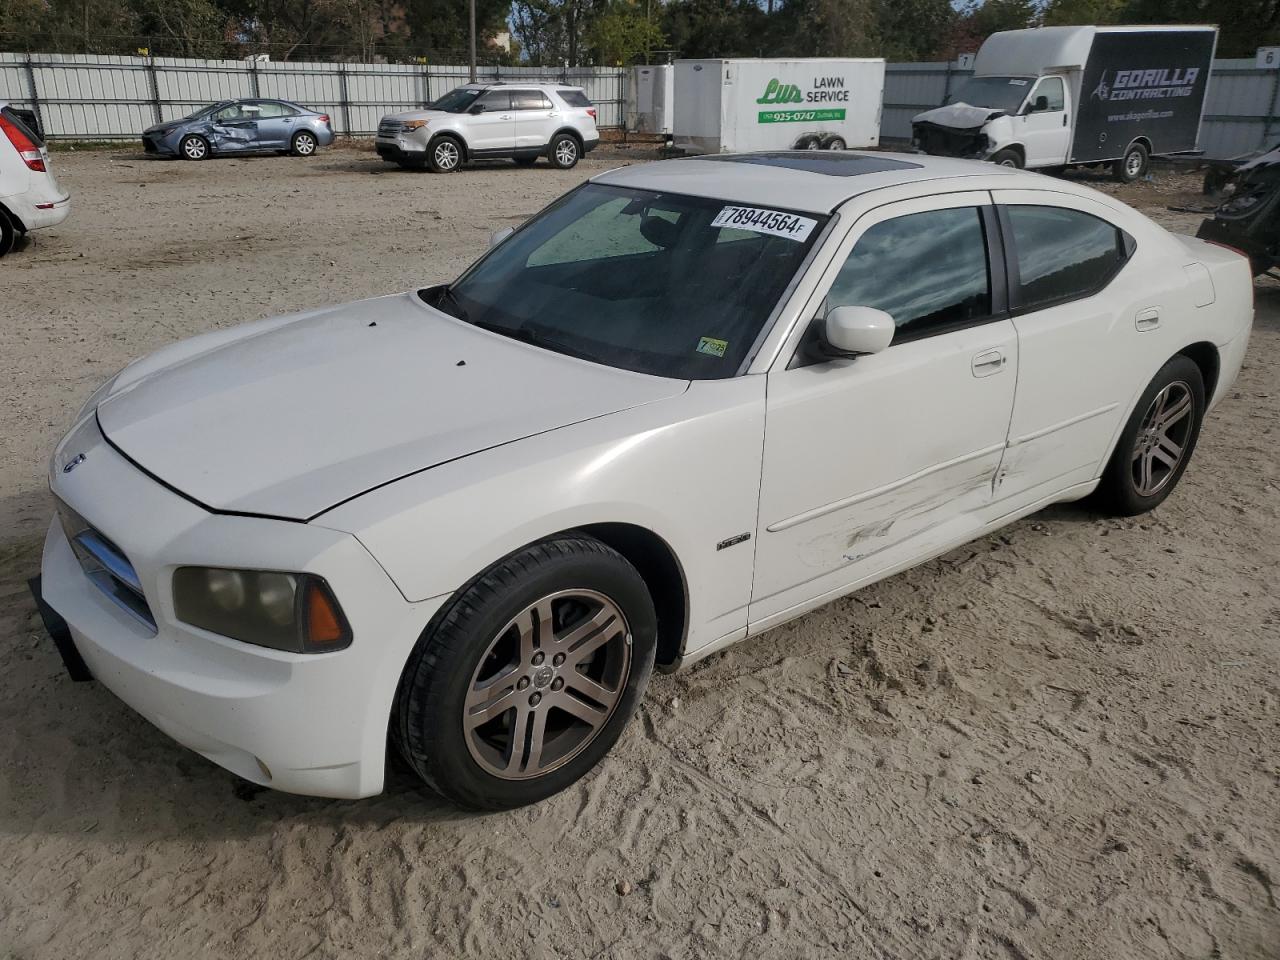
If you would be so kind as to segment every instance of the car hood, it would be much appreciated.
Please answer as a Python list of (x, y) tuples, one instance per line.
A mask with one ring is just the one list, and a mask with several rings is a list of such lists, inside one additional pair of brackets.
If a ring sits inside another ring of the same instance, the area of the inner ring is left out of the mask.
[(913, 117), (913, 123), (929, 123), (938, 126), (960, 129), (972, 129), (981, 127), (991, 120), (1005, 115), (1005, 111), (987, 107), (974, 106), (966, 103), (957, 102), (923, 112)]
[(145, 134), (153, 134), (151, 133), (165, 134), (173, 131), (184, 125), (188, 121), (170, 121), (168, 122), (153, 125), (147, 128), (142, 132)]
[(461, 115), (445, 111), (430, 109), (423, 109), (388, 115), (383, 119), (402, 121), (417, 119), (435, 119), (447, 117), (456, 117)]
[(682, 393), (688, 382), (635, 374), (561, 355), (476, 328), (427, 307), (416, 294), (403, 294), (250, 326), (244, 335), (211, 334), (208, 350), (174, 348), (176, 359), (162, 365), (145, 359), (127, 369), (96, 410), (102, 432), (117, 449), (158, 479), (211, 509), (305, 520), (370, 489), (421, 470), (520, 439)]

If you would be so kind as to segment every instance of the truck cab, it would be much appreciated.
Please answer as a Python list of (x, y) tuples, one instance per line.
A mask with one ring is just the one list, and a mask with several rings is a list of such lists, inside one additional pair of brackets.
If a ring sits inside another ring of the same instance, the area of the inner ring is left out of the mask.
[(1048, 74), (1041, 76), (972, 76), (943, 107), (919, 115), (913, 124), (916, 146), (924, 152), (965, 156), (989, 160), (1006, 166), (1032, 168), (1065, 166), (1070, 159), (1072, 99), (1071, 86), (1064, 75)]

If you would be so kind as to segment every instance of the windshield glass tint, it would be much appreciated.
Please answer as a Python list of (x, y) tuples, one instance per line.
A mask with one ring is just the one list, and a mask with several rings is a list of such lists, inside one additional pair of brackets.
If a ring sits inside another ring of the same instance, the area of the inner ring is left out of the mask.
[(1009, 114), (1016, 114), (1031, 87), (1031, 81), (1025, 78), (997, 77), (976, 77), (969, 79), (949, 101), (1002, 110)]
[(442, 97), (432, 105), (433, 109), (449, 112), (461, 113), (467, 109), (483, 91), (470, 88), (457, 88)]
[(441, 309), (470, 322), (550, 349), (633, 371), (674, 378), (717, 379), (734, 376), (781, 295), (818, 236), (826, 217), (755, 209), (713, 200), (590, 184), (570, 194), (503, 242), (452, 286), (423, 292)]

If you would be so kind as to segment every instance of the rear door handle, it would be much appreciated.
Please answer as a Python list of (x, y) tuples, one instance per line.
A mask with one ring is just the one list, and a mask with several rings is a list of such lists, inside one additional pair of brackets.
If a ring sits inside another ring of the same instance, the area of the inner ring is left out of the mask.
[(1141, 310), (1136, 314), (1135, 323), (1136, 329), (1141, 332), (1157, 329), (1160, 325), (1160, 316), (1159, 309), (1154, 307)]
[(998, 373), (1003, 369), (1007, 359), (1000, 349), (993, 349), (979, 353), (972, 358), (972, 372), (975, 377), (985, 377)]

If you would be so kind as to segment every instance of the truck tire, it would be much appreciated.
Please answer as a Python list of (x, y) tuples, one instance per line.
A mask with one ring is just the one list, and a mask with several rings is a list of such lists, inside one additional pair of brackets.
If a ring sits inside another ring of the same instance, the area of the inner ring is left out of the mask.
[(1023, 159), (1021, 155), (1018, 151), (1011, 149), (1003, 149), (998, 151), (989, 158), (989, 161), (998, 165), (1020, 169), (1023, 167)]
[(1139, 143), (1132, 143), (1121, 158), (1114, 161), (1112, 166), (1113, 178), (1122, 183), (1133, 183), (1145, 175), (1149, 168), (1149, 153), (1146, 147)]

